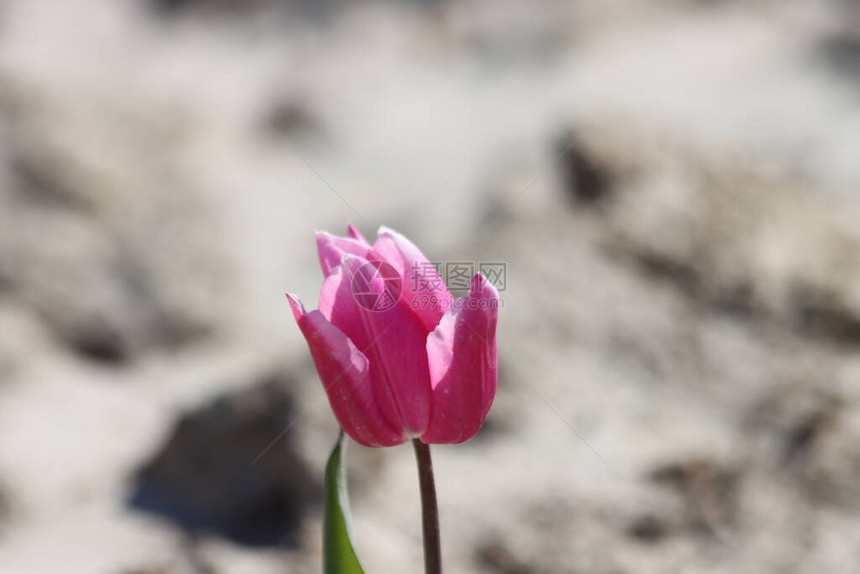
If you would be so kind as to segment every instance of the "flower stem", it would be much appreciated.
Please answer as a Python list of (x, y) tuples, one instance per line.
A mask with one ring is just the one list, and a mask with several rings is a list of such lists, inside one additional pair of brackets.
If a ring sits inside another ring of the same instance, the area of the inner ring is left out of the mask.
[(422, 442), (418, 439), (413, 439), (413, 444), (415, 451), (418, 468), (421, 497), (425, 569), (425, 574), (441, 574), (441, 551), (439, 521), (439, 517), (430, 449), (429, 445)]

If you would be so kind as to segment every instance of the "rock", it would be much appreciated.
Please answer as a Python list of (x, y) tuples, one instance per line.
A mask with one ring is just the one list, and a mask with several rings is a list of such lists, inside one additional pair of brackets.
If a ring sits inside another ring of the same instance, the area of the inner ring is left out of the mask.
[(669, 533), (669, 528), (664, 520), (653, 514), (645, 514), (635, 519), (629, 526), (627, 532), (631, 537), (644, 543), (653, 544), (662, 541)]
[(491, 572), (502, 574), (531, 574), (536, 571), (526, 563), (514, 555), (509, 548), (499, 541), (489, 541), (478, 547), (475, 552), (476, 561), (485, 569)]
[(783, 167), (764, 168), (752, 158), (711, 155), (658, 130), (597, 124), (579, 133), (571, 160), (566, 163), (568, 187), (578, 200), (592, 201), (614, 188), (613, 201), (602, 206), (599, 217), (607, 252), (649, 277), (673, 286), (679, 293), (714, 310), (775, 324), (782, 330), (852, 348), (860, 344), (860, 233), (840, 223), (841, 213), (816, 200), (815, 193)]
[(685, 460), (660, 466), (651, 472), (650, 479), (655, 483), (672, 489), (682, 497), (686, 508), (686, 526), (694, 532), (701, 532), (711, 534), (718, 534), (722, 528), (734, 526), (738, 512), (738, 490), (740, 474), (737, 470), (721, 465), (714, 461), (703, 458)]
[(840, 292), (826, 286), (808, 286), (802, 283), (795, 286), (792, 297), (793, 315), (793, 325), (796, 330), (812, 338), (823, 338), (848, 346), (855, 346), (860, 344), (860, 313), (855, 309), (851, 308)]
[(770, 466), (784, 468), (800, 464), (817, 448), (817, 444), (828, 427), (832, 427), (844, 402), (834, 393), (814, 386), (810, 383), (801, 383), (788, 381), (767, 393), (747, 412), (747, 428), (757, 436), (762, 444), (761, 451), (766, 453)]
[(8, 497), (4, 489), (0, 489), (0, 532), (2, 532), (2, 527), (3, 523), (7, 520), (10, 510)]
[(857, 447), (860, 442), (860, 411), (855, 404), (853, 409), (846, 409), (837, 416), (832, 413), (824, 413), (816, 421), (818, 432), (815, 446), (810, 452), (802, 469), (802, 483), (816, 500), (838, 508), (856, 512), (860, 507), (860, 454)]
[(288, 145), (292, 141), (300, 142), (304, 146), (319, 147), (325, 143), (328, 131), (318, 115), (308, 104), (304, 99), (287, 98), (276, 102), (261, 114), (261, 129), (271, 144), (278, 145)]
[(295, 417), (291, 396), (277, 379), (268, 379), (249, 390), (221, 396), (199, 409), (182, 416), (159, 451), (136, 472), (134, 492), (130, 500), (131, 507), (164, 516), (192, 534), (215, 533), (242, 544), (253, 546), (296, 545), (303, 514), (315, 491), (306, 463), (298, 453), (288, 430)]
[(860, 508), (860, 460), (856, 446), (860, 440), (860, 409), (856, 403), (833, 388), (817, 388), (810, 385), (794, 385), (780, 388), (766, 395), (749, 414), (749, 427), (761, 439), (772, 471), (792, 481), (801, 495), (815, 503), (824, 503), (842, 508)]
[(853, 33), (838, 33), (824, 39), (820, 47), (820, 52), (826, 64), (842, 78), (855, 83), (860, 82), (860, 35)]
[(613, 177), (611, 171), (611, 166), (604, 162), (582, 139), (578, 131), (572, 131), (558, 140), (556, 153), (560, 159), (559, 164), (566, 191), (573, 200), (583, 205), (594, 205), (607, 201), (613, 187)]
[(257, 10), (264, 7), (270, 7), (278, 4), (278, 0), (163, 0), (150, 0), (150, 4), (156, 12), (169, 14), (192, 9), (203, 9), (211, 11), (231, 13), (239, 13)]
[[(217, 223), (205, 200), (178, 176), (165, 178), (164, 174), (178, 172), (171, 164), (168, 128), (152, 121), (149, 130), (131, 137), (116, 128), (87, 137), (75, 137), (75, 121), (81, 112), (41, 103), (25, 108), (19, 104), (0, 107), (0, 116), (12, 126), (0, 133), (4, 153), (0, 154), (0, 286), (9, 299), (30, 309), (68, 349), (89, 360), (119, 365), (153, 350), (173, 350), (216, 333), (223, 320), (230, 285), (229, 262), (218, 242)], [(6, 97), (21, 100), (24, 95), (13, 90)], [(165, 154), (152, 154), (152, 147), (161, 149)], [(110, 124), (121, 125), (129, 118)]]
[(149, 4), (155, 13), (164, 16), (171, 16), (187, 14), (194, 14), (217, 15), (223, 17), (238, 18), (257, 17), (283, 13), (299, 16), (312, 21), (325, 21), (334, 13), (347, 4), (342, 0), (149, 0)]

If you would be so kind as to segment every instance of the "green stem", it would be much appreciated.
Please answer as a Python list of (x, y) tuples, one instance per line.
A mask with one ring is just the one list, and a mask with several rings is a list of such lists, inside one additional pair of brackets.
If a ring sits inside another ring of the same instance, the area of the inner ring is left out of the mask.
[(425, 574), (441, 574), (441, 550), (438, 507), (437, 502), (431, 456), (429, 446), (418, 439), (413, 439), (413, 444), (417, 460), (421, 498), (425, 569)]

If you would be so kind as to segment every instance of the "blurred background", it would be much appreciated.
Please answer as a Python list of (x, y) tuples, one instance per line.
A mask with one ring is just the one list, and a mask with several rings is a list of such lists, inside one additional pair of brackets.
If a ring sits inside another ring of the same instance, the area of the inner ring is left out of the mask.
[[(497, 403), (480, 435), (465, 445), (435, 448), (447, 570), (488, 574), (763, 573), (850, 573), (860, 569), (860, 8), (854, 1), (594, 0), (5, 0), (0, 3), (0, 572), (7, 574), (251, 574), (320, 572), (321, 474), (337, 428), (283, 294), (289, 289), (314, 308), (320, 283), (312, 230), (341, 233), (350, 221), (372, 238), (381, 223), (407, 234), (436, 262), (504, 262), (506, 271), (499, 331), (501, 374)], [(351, 445), (350, 476), (358, 550), (368, 572), (419, 572), (421, 551), (416, 470), (409, 447), (377, 451)]]

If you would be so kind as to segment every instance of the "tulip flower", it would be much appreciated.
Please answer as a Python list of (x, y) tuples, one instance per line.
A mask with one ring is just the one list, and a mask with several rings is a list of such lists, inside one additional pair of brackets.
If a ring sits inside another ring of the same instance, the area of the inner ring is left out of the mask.
[(497, 359), (495, 334), (499, 298), (496, 289), (481, 274), (474, 275), (467, 295), (455, 301), (433, 266), (413, 243), (393, 230), (382, 227), (372, 245), (351, 225), (345, 238), (319, 232), (316, 237), (319, 260), (325, 278), (319, 298), (319, 310), (307, 312), (297, 297), (288, 293), (291, 309), (308, 345), (332, 409), (343, 430), (358, 443), (370, 447), (389, 447), (415, 438), (426, 444), (458, 444), (472, 438), (482, 426), (494, 399), (497, 383)]

